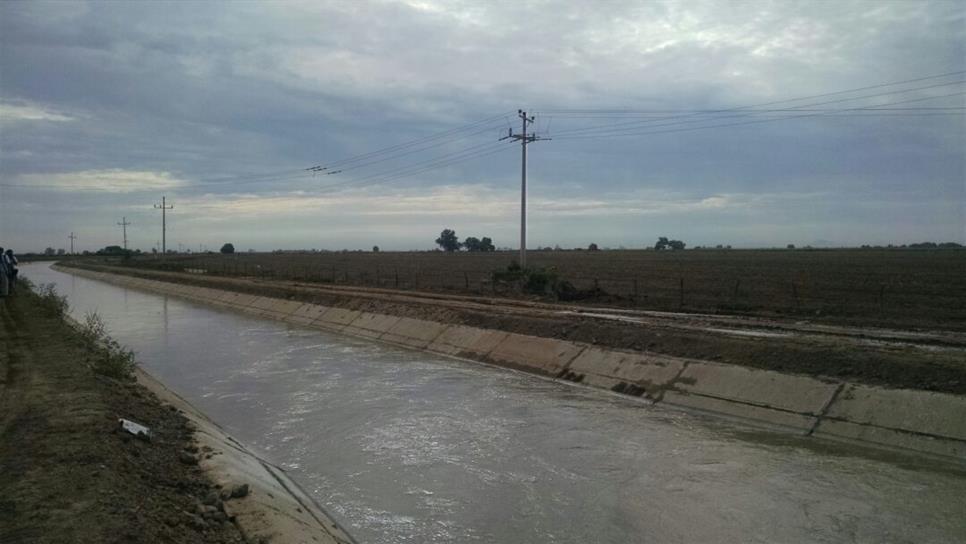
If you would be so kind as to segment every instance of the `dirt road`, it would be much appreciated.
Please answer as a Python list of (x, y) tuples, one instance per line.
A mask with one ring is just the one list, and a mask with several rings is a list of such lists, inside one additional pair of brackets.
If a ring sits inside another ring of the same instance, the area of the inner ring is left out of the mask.
[[(183, 416), (166, 406), (136, 382), (121, 382), (93, 374), (85, 362), (98, 354), (86, 348), (59, 316), (45, 314), (37, 296), (23, 290), (16, 296), (0, 301), (0, 543), (134, 542), (213, 543), (244, 542), (241, 534), (231, 521), (204, 509), (202, 503), (218, 492), (204, 477), (197, 465), (197, 450), (192, 447), (192, 432)], [(119, 416), (150, 427), (151, 439), (140, 439), (118, 429)]]
[(99, 270), (187, 284), (205, 286), (355, 309), (590, 343), (613, 348), (660, 353), (673, 356), (698, 359), (903, 388), (930, 390), (966, 394), (966, 333), (940, 330), (901, 330), (821, 324), (800, 320), (722, 315), (643, 311), (549, 303), (537, 300), (523, 300), (333, 285), (305, 282), (226, 277), (97, 266)]

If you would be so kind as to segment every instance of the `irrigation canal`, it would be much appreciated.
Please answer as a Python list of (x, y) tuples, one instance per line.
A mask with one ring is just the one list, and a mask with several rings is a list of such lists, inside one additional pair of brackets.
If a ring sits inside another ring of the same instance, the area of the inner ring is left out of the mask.
[(966, 540), (966, 473), (931, 462), (808, 441), (777, 433), (757, 431), (709, 417), (645, 405), (638, 401), (504, 370), (257, 319), (173, 298), (129, 290), (51, 270), (46, 262), (22, 266), (22, 273), (36, 283), (54, 283), (69, 299), (74, 318), (96, 309), (116, 340), (135, 350), (144, 367), (253, 449), (284, 468), (362, 543), (435, 542), (541, 543), (732, 542), (949, 542)]

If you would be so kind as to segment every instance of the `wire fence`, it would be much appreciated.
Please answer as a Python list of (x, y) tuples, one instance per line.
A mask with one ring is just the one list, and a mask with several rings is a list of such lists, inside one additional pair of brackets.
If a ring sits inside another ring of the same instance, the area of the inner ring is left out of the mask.
[[(619, 266), (593, 274), (581, 273), (579, 269), (557, 271), (558, 281), (568, 282), (573, 288), (568, 300), (659, 310), (767, 312), (801, 315), (867, 316), (912, 321), (940, 322), (951, 328), (966, 328), (966, 283), (955, 270), (899, 272), (867, 268), (846, 273), (824, 270), (766, 274), (760, 269), (733, 269), (711, 266), (668, 266), (663, 262), (650, 267), (639, 266), (631, 273), (621, 271)], [(472, 263), (431, 259), (395, 262), (369, 258), (317, 261), (311, 259), (267, 258), (263, 255), (216, 256), (162, 259), (140, 259), (116, 263), (134, 267), (226, 277), (243, 277), (371, 288), (435, 291), (482, 296), (529, 296), (519, 283), (494, 280), (495, 267)]]

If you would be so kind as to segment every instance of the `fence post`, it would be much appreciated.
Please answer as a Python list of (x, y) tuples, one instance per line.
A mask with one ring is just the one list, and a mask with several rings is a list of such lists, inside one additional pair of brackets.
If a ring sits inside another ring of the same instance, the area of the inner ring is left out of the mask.
[(465, 288), (467, 290), (469, 290), (469, 283), (468, 274), (465, 270), (464, 272)]
[(679, 281), (679, 304), (683, 309), (684, 303), (684, 278), (680, 276)]
[(635, 277), (633, 280), (633, 296), (635, 301), (637, 301), (639, 297), (638, 285), (638, 281)]
[(741, 279), (740, 281), (740, 278), (736, 280), (734, 288), (733, 297), (735, 300), (738, 296)]
[(399, 281), (398, 268), (394, 268), (394, 273), (395, 287), (398, 288), (399, 286)]

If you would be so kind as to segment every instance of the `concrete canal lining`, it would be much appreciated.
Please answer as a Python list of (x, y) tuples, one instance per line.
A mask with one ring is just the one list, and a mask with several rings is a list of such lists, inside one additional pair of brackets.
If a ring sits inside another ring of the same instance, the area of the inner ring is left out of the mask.
[(194, 427), (194, 436), (201, 450), (208, 453), (198, 462), (213, 481), (224, 489), (232, 489), (239, 484), (247, 484), (249, 490), (245, 497), (224, 502), (226, 513), (234, 518), (236, 524), (249, 542), (339, 544), (354, 544), (354, 540), (309, 496), (279, 468), (255, 455), (184, 399), (169, 389), (142, 369), (137, 369), (137, 380), (160, 399), (180, 410)]
[(440, 354), (506, 366), (546, 376), (556, 377), (640, 397), (648, 402), (672, 405), (772, 427), (788, 428), (801, 434), (941, 457), (961, 463), (966, 462), (966, 400), (962, 396), (924, 391), (890, 389), (749, 368), (617, 350), (608, 350), (582, 343), (364, 312), (157, 281), (95, 271), (56, 267), (60, 271), (124, 286), (143, 289), (238, 310), (242, 312)]

